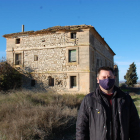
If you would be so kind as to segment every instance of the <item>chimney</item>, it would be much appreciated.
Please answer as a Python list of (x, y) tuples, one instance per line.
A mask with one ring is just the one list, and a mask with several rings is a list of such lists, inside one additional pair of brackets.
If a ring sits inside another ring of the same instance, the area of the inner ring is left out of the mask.
[(24, 25), (22, 25), (22, 32), (24, 32)]

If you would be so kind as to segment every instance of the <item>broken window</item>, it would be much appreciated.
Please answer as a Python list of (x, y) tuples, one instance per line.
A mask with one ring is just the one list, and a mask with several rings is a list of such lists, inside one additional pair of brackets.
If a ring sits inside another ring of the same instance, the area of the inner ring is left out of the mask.
[(15, 54), (15, 65), (20, 65), (21, 63), (21, 54)]
[(20, 38), (17, 38), (15, 42), (16, 44), (20, 44)]
[(32, 87), (35, 86), (35, 80), (31, 80), (31, 85)]
[(71, 33), (71, 39), (75, 39), (76, 37), (76, 33), (74, 32), (75, 33)]
[(34, 61), (38, 61), (38, 55), (34, 55)]
[(72, 88), (76, 87), (76, 76), (70, 76), (70, 88)]
[(74, 50), (69, 50), (69, 62), (76, 62), (76, 49)]
[(54, 86), (54, 78), (53, 78), (50, 76), (48, 77), (49, 81), (49, 86)]

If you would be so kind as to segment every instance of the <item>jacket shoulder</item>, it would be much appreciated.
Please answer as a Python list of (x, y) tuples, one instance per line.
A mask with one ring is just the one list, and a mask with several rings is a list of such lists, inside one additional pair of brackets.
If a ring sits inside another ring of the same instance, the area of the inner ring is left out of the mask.
[(131, 96), (127, 93), (123, 91), (119, 88), (115, 86), (114, 90), (116, 91), (114, 92), (118, 92), (117, 93), (120, 97), (125, 98), (126, 96), (126, 98)]
[(131, 96), (127, 93), (123, 92), (120, 88), (116, 87), (115, 86), (115, 91), (117, 91), (118, 97), (123, 99), (124, 100), (129, 103), (132, 102), (133, 102)]
[(90, 92), (92, 93), (88, 93), (84, 98), (85, 101), (89, 101), (89, 100), (94, 98), (94, 92)]

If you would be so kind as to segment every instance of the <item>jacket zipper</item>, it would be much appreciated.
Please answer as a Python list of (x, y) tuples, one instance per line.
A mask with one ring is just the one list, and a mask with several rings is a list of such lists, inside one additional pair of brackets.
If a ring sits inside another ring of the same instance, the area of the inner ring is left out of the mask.
[(122, 139), (122, 133), (123, 129), (122, 131), (122, 125), (121, 112), (121, 101), (120, 99), (119, 106), (119, 111), (118, 109), (120, 123), (120, 129), (121, 133), (120, 131), (120, 136)]
[[(106, 126), (106, 113), (104, 107), (102, 106), (103, 109), (103, 114), (104, 114), (104, 138), (106, 139), (106, 134), (107, 134), (107, 126)], [(101, 104), (102, 105), (102, 104)]]

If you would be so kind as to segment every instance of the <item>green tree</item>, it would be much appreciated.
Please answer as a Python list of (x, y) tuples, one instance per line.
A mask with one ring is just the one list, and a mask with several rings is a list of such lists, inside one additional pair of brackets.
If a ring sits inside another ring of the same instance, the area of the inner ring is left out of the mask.
[(126, 75), (124, 77), (125, 81), (126, 79), (126, 83), (129, 87), (133, 87), (135, 83), (136, 84), (137, 83), (137, 79), (138, 79), (136, 71), (136, 64), (135, 66), (134, 61), (130, 66), (128, 70), (127, 71)]

